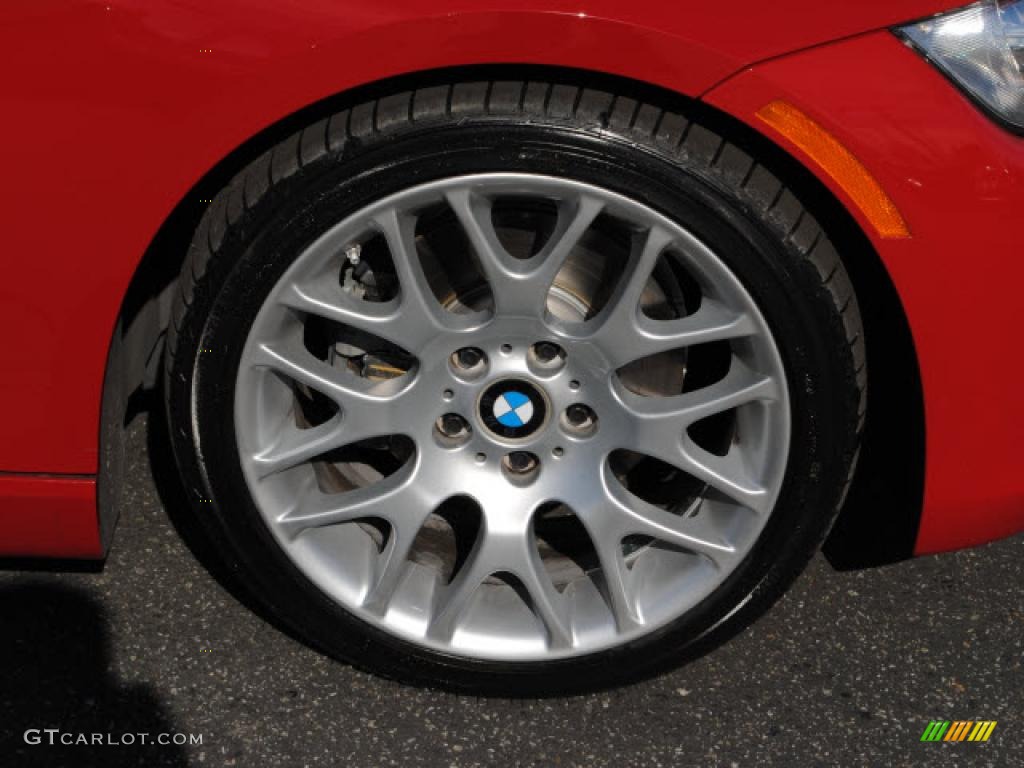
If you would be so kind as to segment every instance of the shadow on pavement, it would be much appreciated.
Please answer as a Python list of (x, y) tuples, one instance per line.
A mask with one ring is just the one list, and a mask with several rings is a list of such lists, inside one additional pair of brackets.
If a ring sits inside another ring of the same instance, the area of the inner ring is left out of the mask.
[[(83, 591), (64, 586), (38, 584), (0, 587), (0, 764), (23, 766), (102, 766), (113, 768), (124, 766), (189, 766), (184, 746), (156, 744), (159, 734), (175, 734), (176, 728), (148, 685), (124, 685), (113, 674), (106, 613), (98, 602)], [(60, 734), (48, 735), (43, 729), (59, 729), (65, 740), (98, 734), (118, 745), (60, 745)], [(154, 743), (140, 744), (142, 732)], [(26, 731), (32, 730), (28, 737), (39, 744), (26, 743)]]

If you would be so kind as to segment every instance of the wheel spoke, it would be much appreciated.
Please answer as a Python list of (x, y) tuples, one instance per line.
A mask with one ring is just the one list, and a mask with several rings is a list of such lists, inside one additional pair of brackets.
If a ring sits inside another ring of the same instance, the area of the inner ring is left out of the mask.
[(487, 577), (497, 573), (509, 573), (516, 577), (525, 588), (529, 596), (529, 607), (545, 627), (550, 648), (565, 648), (573, 645), (566, 598), (556, 591), (545, 570), (532, 535), (526, 531), (498, 535), (482, 532), (473, 550), (452, 581), (442, 592), (427, 634), (435, 639), (450, 642), (462, 619), (472, 596)]
[(538, 275), (547, 288), (564, 264), (566, 259), (605, 207), (604, 201), (585, 194), (580, 194), (573, 198), (559, 202), (557, 225), (549, 240), (538, 254), (527, 261), (528, 264), (535, 263), (539, 266), (533, 268), (532, 274)]
[(600, 338), (603, 333), (614, 337), (614, 329), (635, 327), (640, 312), (640, 298), (663, 251), (674, 239), (670, 232), (658, 225), (650, 226), (642, 235), (635, 238), (629, 260), (614, 292), (603, 309), (593, 318), (568, 329), (570, 333), (592, 339)]
[(595, 544), (595, 549), (601, 567), (603, 586), (619, 632), (626, 632), (641, 625), (642, 619), (639, 614), (629, 572), (623, 556), (621, 538), (613, 541), (605, 541)]
[(549, 241), (539, 253), (527, 259), (516, 259), (507, 252), (495, 232), (492, 216), (493, 201), (466, 186), (447, 192), (446, 199), (459, 220), (475, 252), (490, 286), (495, 305), (495, 311), (498, 315), (533, 317), (543, 314), (548, 293), (555, 277), (574, 247), (604, 207), (603, 201), (584, 195), (560, 202), (556, 228)]
[(391, 402), (378, 403), (372, 401), (351, 409), (346, 409), (322, 424), (305, 429), (290, 425), (283, 427), (276, 436), (272, 445), (253, 455), (252, 459), (260, 479), (296, 466), (334, 449), (372, 438), (394, 435), (400, 422), (393, 418), (393, 406)]
[(766, 489), (751, 478), (740, 451), (733, 449), (724, 457), (717, 456), (701, 448), (686, 435), (686, 428), (702, 419), (757, 401), (776, 401), (780, 396), (779, 384), (775, 379), (757, 374), (734, 356), (728, 374), (720, 381), (707, 387), (679, 395), (666, 397), (640, 396), (617, 385), (618, 395), (624, 407), (633, 419), (635, 430), (627, 448), (642, 454), (649, 455), (686, 472), (738, 502), (756, 511), (763, 511), (767, 497)]
[(314, 480), (300, 497), (296, 505), (277, 520), (281, 528), (293, 538), (304, 530), (340, 524), (366, 518), (380, 518), (390, 523), (407, 512), (422, 508), (424, 490), (416, 487), (417, 466), (415, 461), (411, 461), (396, 472), (370, 485), (342, 493), (330, 494), (320, 491)]
[(267, 342), (259, 345), (252, 354), (248, 362), (255, 367), (265, 367), (277, 371), (293, 381), (306, 386), (338, 402), (343, 402), (349, 398), (367, 401), (375, 399), (372, 393), (374, 383), (366, 379), (351, 376), (314, 356), (298, 343), (276, 342)]
[(346, 292), (335, 282), (322, 279), (305, 285), (294, 283), (290, 285), (280, 298), (281, 303), (295, 310), (358, 329), (407, 349), (416, 349), (423, 336), (418, 326), (412, 326), (416, 333), (409, 335), (410, 324), (404, 322), (403, 313), (398, 300), (377, 303), (362, 300)]
[(602, 348), (614, 367), (619, 368), (631, 362), (663, 352), (716, 341), (736, 339), (757, 334), (756, 326), (748, 315), (731, 310), (719, 302), (705, 297), (697, 313), (673, 320), (652, 320), (638, 311), (629, 316), (621, 315), (616, 317), (616, 322), (607, 322), (601, 325), (592, 339)]
[(605, 490), (602, 482), (582, 483), (574, 486), (563, 495), (565, 502), (574, 512), (585, 529), (596, 554), (600, 567), (600, 577), (597, 581), (597, 585), (614, 619), (619, 632), (627, 632), (643, 624), (636, 601), (635, 588), (622, 553), (622, 540), (630, 531), (626, 523), (627, 519), (620, 509), (617, 501), (613, 500)]
[(685, 436), (673, 421), (666, 424), (651, 425), (637, 432), (624, 448), (658, 459), (688, 474), (722, 493), (734, 501), (757, 512), (767, 512), (768, 490), (752, 478), (740, 452), (735, 450), (721, 458), (702, 449)]
[(601, 568), (601, 591), (615, 619), (617, 628), (622, 633), (640, 625), (642, 621), (637, 607), (632, 583), (622, 552), (622, 541), (628, 530), (623, 524), (624, 518), (617, 505), (607, 498), (596, 498), (590, 502), (585, 514), (579, 516), (591, 540)]
[(412, 509), (403, 510), (403, 515), (393, 517), (390, 523), (390, 533), (386, 547), (379, 557), (375, 568), (376, 579), (363, 602), (365, 608), (376, 615), (381, 616), (385, 614), (398, 587), (408, 568), (408, 558), (413, 543), (429, 513), (422, 508), (418, 510)]
[(602, 474), (604, 492), (610, 505), (622, 519), (621, 526), (625, 534), (646, 535), (680, 548), (706, 556), (721, 567), (728, 567), (737, 555), (737, 550), (714, 525), (709, 516), (698, 515), (694, 517), (676, 515), (649, 503), (630, 493), (605, 469)]
[(286, 470), (308, 461), (343, 444), (342, 429), (342, 419), (339, 414), (325, 423), (306, 429), (300, 429), (293, 425), (288, 425), (279, 431), (272, 445), (253, 455), (252, 459), (255, 466), (257, 477), (261, 479)]
[(529, 594), (533, 610), (546, 628), (549, 646), (553, 648), (566, 648), (572, 646), (572, 639), (567, 598), (556, 590), (548, 575), (538, 550), (537, 543), (533, 536), (529, 535), (524, 542), (525, 546), (520, 553), (521, 565), (515, 573), (520, 579)]
[(631, 392), (621, 384), (617, 385), (617, 393), (624, 406), (631, 416), (639, 421), (641, 428), (667, 429), (679, 431), (704, 418), (757, 401), (776, 401), (780, 395), (779, 386), (776, 380), (756, 373), (734, 356), (731, 362), (729, 372), (718, 382), (694, 391), (672, 396), (644, 396)]
[(457, 315), (444, 309), (435, 296), (430, 286), (418, 255), (415, 240), (415, 217), (409, 214), (401, 213), (396, 208), (390, 208), (374, 217), (375, 224), (386, 239), (398, 277), (400, 292), (400, 307), (389, 332), (404, 340), (404, 344), (409, 351), (416, 351), (440, 333), (466, 331), (479, 326), (486, 319), (479, 313)]
[(682, 469), (739, 504), (760, 514), (767, 514), (770, 510), (768, 489), (752, 477), (743, 454), (734, 448), (726, 456), (718, 456), (702, 449), (688, 438), (684, 438), (684, 461), (680, 463)]

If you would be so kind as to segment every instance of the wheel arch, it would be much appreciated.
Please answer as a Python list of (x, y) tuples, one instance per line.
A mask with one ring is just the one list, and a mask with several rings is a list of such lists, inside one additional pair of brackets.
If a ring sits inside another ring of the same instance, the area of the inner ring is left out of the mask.
[(636, 98), (684, 110), (758, 159), (795, 191), (829, 235), (843, 259), (861, 304), (870, 377), (868, 414), (859, 462), (841, 514), (824, 549), (835, 567), (852, 568), (895, 561), (912, 555), (922, 508), (924, 489), (924, 406), (916, 352), (903, 305), (883, 262), (863, 230), (844, 205), (800, 160), (747, 124), (689, 96), (648, 83), (594, 71), (532, 65), (478, 65), (430, 70), (384, 79), (335, 94), (307, 106), (261, 129), (215, 163), (182, 197), (163, 221), (136, 267), (123, 298), (111, 342), (104, 382), (100, 432), (99, 500), (101, 531), (108, 542), (121, 504), (118, 494), (125, 468), (123, 429), (137, 413), (158, 401), (152, 395), (158, 386), (163, 335), (170, 321), (171, 298), (193, 234), (209, 202), (243, 168), (289, 136), (344, 108), (388, 94), (447, 82), (536, 79), (633, 94)]

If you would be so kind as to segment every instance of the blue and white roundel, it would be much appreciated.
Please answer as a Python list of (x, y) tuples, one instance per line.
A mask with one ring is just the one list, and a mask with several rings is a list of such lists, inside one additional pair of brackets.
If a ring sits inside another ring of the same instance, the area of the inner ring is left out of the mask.
[(501, 425), (511, 428), (517, 428), (525, 426), (534, 417), (534, 405), (528, 396), (518, 391), (509, 391), (498, 396), (494, 403), (492, 410), (495, 418)]

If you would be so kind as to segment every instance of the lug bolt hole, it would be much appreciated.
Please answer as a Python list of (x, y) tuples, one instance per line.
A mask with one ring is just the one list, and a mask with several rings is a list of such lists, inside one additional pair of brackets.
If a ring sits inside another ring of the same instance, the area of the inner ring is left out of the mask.
[(550, 370), (559, 368), (564, 364), (566, 357), (566, 353), (564, 349), (554, 342), (546, 341), (541, 341), (534, 344), (530, 350), (530, 361), (544, 370)]
[(552, 455), (556, 458), (561, 458), (565, 454), (564, 448), (560, 447), (555, 447), (552, 451)]
[(569, 382), (569, 389), (572, 391), (578, 391), (581, 387), (581, 383), (577, 380), (574, 379)]
[(468, 438), (472, 431), (468, 422), (460, 415), (453, 413), (447, 413), (438, 418), (435, 424), (435, 430), (442, 440), (449, 445), (455, 445), (463, 442)]
[(512, 345), (507, 343), (500, 346), (500, 350), (502, 354), (507, 355), (511, 353), (513, 349)]
[(509, 474), (521, 478), (534, 472), (539, 466), (539, 459), (534, 454), (524, 451), (514, 451), (504, 456), (502, 461), (503, 467)]
[(482, 452), (475, 455), (475, 462), (480, 465), (484, 464), (486, 462), (487, 458), (486, 454)]
[(483, 374), (487, 368), (488, 362), (486, 355), (483, 351), (475, 347), (464, 347), (455, 351), (450, 358), (451, 367), (462, 377), (475, 378)]
[(562, 414), (560, 421), (563, 430), (577, 437), (588, 437), (596, 432), (598, 420), (596, 413), (587, 405), (580, 403), (575, 403), (568, 406)]

